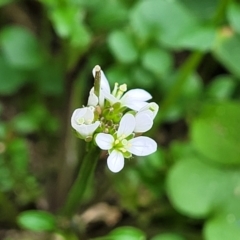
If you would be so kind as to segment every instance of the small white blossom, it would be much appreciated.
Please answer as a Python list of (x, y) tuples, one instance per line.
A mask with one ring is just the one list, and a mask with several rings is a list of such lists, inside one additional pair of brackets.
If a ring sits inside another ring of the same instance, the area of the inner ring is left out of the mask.
[[(106, 77), (105, 76), (104, 72), (101, 69), (100, 77), (101, 75), (100, 85), (100, 89), (99, 96), (98, 98), (94, 92), (94, 88), (91, 89), (90, 92), (88, 100), (88, 105), (91, 106), (97, 106), (98, 103), (102, 108), (104, 105), (104, 100), (105, 100), (103, 92), (109, 92), (110, 94), (110, 86)], [(96, 68), (98, 71), (99, 66), (98, 65), (94, 67), (92, 71), (94, 77), (95, 79), (96, 72)]]
[(100, 125), (100, 121), (95, 121), (94, 123), (94, 107), (82, 107), (84, 108), (79, 108), (74, 111), (71, 118), (71, 124), (74, 129), (78, 132), (81, 137), (86, 139), (87, 137), (91, 137), (95, 131), (99, 126)]
[(124, 158), (128, 158), (132, 156), (132, 154), (139, 156), (145, 156), (151, 154), (156, 151), (157, 147), (156, 142), (152, 139), (148, 137), (140, 136), (133, 139), (133, 133), (136, 126), (136, 122), (135, 118), (132, 114), (126, 113), (122, 118), (120, 122), (119, 127), (117, 131), (114, 135), (104, 133), (100, 133), (96, 136), (95, 140), (97, 144), (100, 148), (104, 150), (108, 150), (109, 154), (107, 161), (107, 165), (112, 172), (119, 172), (124, 166)]
[[(112, 105), (120, 101), (121, 107), (127, 107), (130, 109), (137, 111), (144, 107), (148, 104), (146, 101), (150, 100), (152, 97), (148, 92), (142, 89), (134, 89), (127, 91), (127, 87), (126, 84), (121, 84), (123, 85), (118, 86), (118, 83), (116, 83), (112, 92), (111, 94), (111, 92), (109, 83), (103, 71), (101, 69), (101, 80), (99, 100), (99, 105), (103, 107), (104, 101), (104, 99), (107, 99), (111, 104)], [(95, 68), (93, 70), (93, 76), (95, 77), (96, 73)], [(96, 96), (93, 91), (91, 92)]]
[(147, 103), (147, 105), (142, 108), (136, 113), (135, 117), (136, 125), (134, 131), (134, 132), (139, 133), (143, 133), (151, 129), (153, 125), (153, 121), (158, 111), (159, 107), (156, 103), (152, 102), (151, 103)]

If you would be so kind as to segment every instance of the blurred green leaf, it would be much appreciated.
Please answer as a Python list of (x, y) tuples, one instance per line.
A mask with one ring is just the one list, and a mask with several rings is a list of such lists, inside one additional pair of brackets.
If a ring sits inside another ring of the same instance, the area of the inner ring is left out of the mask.
[(15, 131), (21, 134), (29, 134), (34, 132), (38, 130), (39, 128), (38, 119), (34, 118), (36, 117), (32, 115), (24, 112), (25, 113), (21, 113), (15, 117), (12, 121), (13, 127)]
[(195, 157), (188, 159), (180, 160), (173, 166), (168, 175), (167, 182), (167, 189), (168, 195), (172, 203), (176, 209), (185, 214), (192, 217), (198, 218), (202, 218), (208, 216), (214, 206), (218, 201), (219, 198), (216, 198), (218, 191), (221, 186), (221, 181), (222, 174), (219, 170), (205, 164)]
[(125, 83), (129, 86), (131, 86), (131, 80), (128, 72), (126, 68), (126, 67), (118, 65), (113, 65), (113, 66), (109, 68), (106, 72), (106, 76), (111, 86), (114, 87), (114, 85), (117, 81), (119, 84), (123, 84)]
[(171, 233), (163, 233), (165, 234), (160, 234), (150, 239), (153, 240), (182, 240), (186, 239), (178, 235)]
[(181, 0), (181, 3), (186, 7), (196, 16), (203, 21), (211, 20), (215, 16), (217, 8), (221, 0), (210, 0), (212, 1), (206, 0), (197, 1), (187, 0)]
[(231, 26), (236, 32), (240, 33), (240, 23), (239, 25), (240, 19), (240, 6), (239, 2), (230, 2), (230, 4), (228, 6), (228, 13), (227, 11), (228, 19), (229, 21)]
[(138, 54), (136, 47), (134, 44), (133, 40), (130, 35), (125, 32), (116, 30), (109, 35), (108, 42), (110, 48), (115, 57), (121, 62), (126, 63), (131, 63), (137, 60)]
[(214, 100), (224, 100), (231, 99), (229, 98), (233, 95), (235, 88), (236, 90), (236, 80), (230, 75), (222, 75), (218, 76), (210, 82), (210, 83), (207, 88), (206, 93), (207, 91), (207, 96), (213, 99)]
[(42, 64), (44, 60), (44, 56), (43, 51), (40, 46), (38, 42), (36, 37), (28, 30), (22, 27), (10, 26), (3, 29), (0, 34), (0, 44), (3, 52), (6, 58), (11, 65), (17, 68), (24, 69), (34, 69), (38, 67)]
[(111, 238), (108, 239), (121, 240), (145, 240), (146, 238), (145, 233), (140, 230), (136, 228), (132, 227), (124, 226), (126, 227), (120, 227), (112, 231), (107, 235)]
[(28, 154), (28, 150), (27, 141), (26, 143), (25, 139), (17, 138), (13, 140), (12, 140), (7, 149), (9, 154), (10, 154), (11, 160), (11, 165), (13, 166), (11, 169), (11, 173), (19, 176), (26, 173), (28, 168), (29, 158)]
[(17, 222), (19, 225), (21, 227), (28, 230), (37, 231), (51, 231), (55, 230), (56, 226), (56, 222), (55, 217), (51, 214), (47, 212), (35, 210), (28, 210), (30, 211), (25, 211), (20, 213), (17, 218)]
[(213, 217), (206, 222), (204, 228), (204, 235), (206, 240), (214, 240), (227, 239), (238, 240), (240, 235), (240, 218), (235, 218), (234, 214), (230, 214), (226, 216), (217, 216)]
[(135, 32), (140, 38), (145, 39), (153, 38), (158, 39), (163, 43), (168, 44), (170, 43), (174, 45), (174, 41), (180, 36), (185, 33), (190, 32), (194, 29), (198, 22), (194, 15), (189, 11), (178, 1), (171, 1), (151, 0), (149, 1), (141, 1), (137, 3), (132, 12), (130, 16), (131, 24)]
[(170, 47), (175, 48), (180, 48), (192, 50), (196, 50), (205, 51), (210, 50), (213, 46), (216, 38), (216, 34), (217, 32), (215, 28), (211, 26), (203, 26), (199, 25), (201, 26), (196, 26), (196, 28), (178, 37), (175, 41), (171, 42), (166, 42), (165, 44)]
[(34, 74), (34, 78), (36, 82), (37, 87), (40, 92), (44, 94), (53, 96), (56, 95), (60, 95), (64, 90), (64, 70), (62, 65), (54, 59), (51, 59), (51, 61), (46, 61)]
[(100, 7), (98, 6), (102, 5), (102, 0), (94, 0), (92, 1), (85, 1), (88, 6), (87, 6), (91, 14), (91, 17), (89, 18), (90, 24), (94, 31), (101, 32), (101, 33), (106, 30), (110, 30), (115, 28), (126, 21), (128, 16), (127, 13), (127, 9), (123, 2), (118, 0), (105, 0), (104, 3), (104, 7)]
[[(152, 73), (147, 70), (146, 70), (143, 68), (137, 66), (137, 67), (132, 68), (132, 70), (130, 73), (130, 82), (129, 86), (132, 87), (136, 87), (142, 88), (147, 90), (156, 87), (156, 79)], [(129, 73), (128, 74), (129, 76)]]
[(240, 70), (239, 66), (240, 58), (240, 47), (239, 49), (240, 43), (240, 36), (236, 35), (231, 32), (231, 29), (225, 28), (219, 33), (218, 41), (216, 41), (213, 51), (213, 53), (215, 56), (223, 65), (225, 67), (232, 73), (237, 76), (240, 77)]
[(159, 76), (165, 75), (169, 73), (173, 66), (173, 62), (172, 55), (170, 55), (170, 53), (165, 50), (158, 48), (148, 48), (142, 55), (142, 65), (147, 69), (157, 75), (161, 75)]
[(240, 117), (240, 104), (237, 102), (224, 102), (217, 104), (206, 104), (202, 111), (201, 115), (192, 122), (191, 127), (191, 135), (194, 146), (198, 150), (208, 158), (217, 162), (222, 163), (229, 165), (234, 164), (240, 164), (240, 150), (239, 146), (240, 138), (240, 131), (239, 127)]
[(14, 1), (15, 0), (1, 0), (0, 3), (0, 7), (1, 7)]
[(22, 71), (14, 68), (6, 62), (6, 61), (0, 54), (0, 87), (0, 94), (7, 95), (13, 94), (15, 93), (25, 84), (26, 80), (26, 74)]
[[(183, 117), (185, 115), (183, 114), (188, 114), (188, 112), (195, 111), (195, 103), (199, 101), (203, 88), (202, 80), (199, 75), (198, 75), (194, 73), (189, 76), (182, 87), (181, 92), (180, 92), (177, 100), (175, 103), (168, 107), (164, 113), (164, 117), (165, 121), (172, 122), (176, 121)], [(163, 87), (165, 94), (167, 93), (172, 86), (176, 77), (176, 76), (169, 78), (168, 81), (163, 82)]]

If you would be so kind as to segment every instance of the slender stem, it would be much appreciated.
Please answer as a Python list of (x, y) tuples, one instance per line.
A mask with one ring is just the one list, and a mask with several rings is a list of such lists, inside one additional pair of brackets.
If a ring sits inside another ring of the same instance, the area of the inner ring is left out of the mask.
[[(182, 89), (182, 88), (188, 77), (192, 72), (194, 72), (199, 65), (201, 61), (204, 56), (204, 52), (196, 51), (192, 53), (191, 54), (181, 67), (174, 85), (164, 100), (160, 103), (159, 104), (161, 107), (161, 114), (158, 114), (156, 117), (154, 126), (149, 134), (153, 134), (157, 129), (160, 125), (163, 119), (166, 112), (169, 108), (177, 99)], [(231, 0), (222, 0), (220, 3), (212, 20), (212, 23), (215, 25), (219, 23), (224, 15), (228, 4)]]
[(72, 216), (76, 211), (82, 201), (85, 191), (89, 185), (89, 183), (93, 175), (99, 156), (99, 150), (95, 145), (91, 144), (89, 150), (86, 154), (81, 165), (78, 175), (73, 185), (70, 190), (65, 203), (62, 210), (62, 214), (68, 217)]
[(165, 99), (159, 104), (161, 107), (161, 114), (156, 115), (155, 123), (154, 127), (153, 127), (151, 132), (155, 132), (157, 127), (160, 125), (163, 119), (166, 112), (169, 108), (177, 99), (182, 89), (182, 88), (188, 77), (196, 68), (199, 64), (201, 60), (204, 55), (204, 53), (198, 51), (194, 51), (184, 63), (180, 69), (176, 80), (174, 85), (169, 92)]
[(226, 9), (228, 5), (231, 1), (232, 0), (222, 0), (219, 4), (217, 10), (216, 8), (216, 12), (212, 20), (212, 21), (214, 24), (218, 24), (222, 19), (225, 13)]

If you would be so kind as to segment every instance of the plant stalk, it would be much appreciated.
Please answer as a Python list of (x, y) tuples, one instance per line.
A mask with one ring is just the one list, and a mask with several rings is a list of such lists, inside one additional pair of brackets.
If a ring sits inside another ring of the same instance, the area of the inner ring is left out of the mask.
[(83, 159), (82, 163), (80, 167), (78, 175), (68, 194), (67, 199), (63, 208), (61, 212), (64, 216), (71, 217), (77, 210), (79, 206), (82, 201), (87, 188), (89, 185), (93, 176), (94, 171), (99, 157), (100, 150), (96, 146), (91, 143), (89, 147), (89, 151), (88, 151)]

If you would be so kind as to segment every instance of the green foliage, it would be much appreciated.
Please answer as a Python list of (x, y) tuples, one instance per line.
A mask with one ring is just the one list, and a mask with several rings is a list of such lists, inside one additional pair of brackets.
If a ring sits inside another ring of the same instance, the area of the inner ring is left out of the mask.
[[(34, 231), (51, 231), (64, 238), (78, 239), (84, 236), (97, 237), (90, 224), (82, 222), (81, 211), (101, 201), (113, 204), (123, 215), (116, 226), (128, 225), (133, 227), (116, 227), (112, 222), (102, 227), (99, 239), (126, 239), (179, 240), (186, 239), (197, 240), (201, 239), (212, 240), (239, 240), (240, 198), (240, 152), (239, 148), (240, 136), (239, 124), (240, 120), (240, 5), (238, 1), (212, 0), (192, 1), (142, 0), (108, 0), (104, 1), (96, 0), (42, 0), (35, 2), (30, 1), (4, 0), (0, 2), (0, 146), (0, 225), (14, 229), (18, 211), (17, 222), (21, 228)], [(96, 173), (96, 185), (90, 191), (93, 199), (80, 209), (79, 214), (69, 222), (65, 218), (57, 228), (55, 218), (51, 213), (30, 209), (47, 208), (51, 211), (59, 210), (65, 199), (79, 165), (77, 161), (85, 155), (84, 148), (78, 145), (71, 131), (70, 120), (72, 110), (85, 104), (92, 82), (91, 70), (97, 63), (101, 66), (111, 85), (117, 82), (128, 85), (128, 89), (143, 88), (150, 92), (153, 97), (152, 101), (158, 103), (160, 107), (151, 135), (159, 144), (157, 152), (149, 156), (127, 160), (125, 169), (116, 175), (103, 171), (105, 160), (99, 161)], [(81, 223), (75, 223), (79, 217)]]
[(1, 31), (0, 38), (0, 42), (2, 51), (8, 62), (14, 67), (21, 69), (34, 69), (38, 67), (43, 63), (44, 59), (43, 51), (37, 41), (36, 37), (32, 35), (33, 34), (26, 29), (21, 27), (12, 26), (14, 27), (7, 27)]
[(136, 61), (137, 57), (137, 51), (133, 42), (130, 35), (126, 33), (118, 31), (114, 31), (116, 32), (112, 32), (108, 40), (111, 50), (115, 56), (118, 60), (124, 63), (130, 63)]
[(146, 238), (144, 232), (136, 228), (132, 227), (120, 227), (113, 230), (107, 235), (104, 237), (98, 238), (96, 239), (103, 240), (109, 240), (113, 239), (118, 240), (145, 240)]
[(34, 210), (28, 210), (30, 211), (25, 211), (18, 215), (17, 221), (20, 227), (21, 227), (28, 230), (37, 231), (53, 231), (56, 227), (56, 222), (55, 217), (51, 214), (47, 212)]
[(240, 110), (238, 102), (225, 102), (218, 104), (207, 104), (203, 108), (199, 117), (194, 120), (191, 126), (191, 134), (194, 146), (200, 152), (210, 159), (215, 161), (229, 165), (236, 164), (240, 163), (239, 155), (240, 157), (240, 150), (238, 145), (240, 140), (240, 132), (238, 126), (240, 119)]
[(164, 234), (160, 234), (152, 238), (151, 240), (183, 240), (185, 239), (180, 236), (175, 234), (170, 233), (166, 233)]

